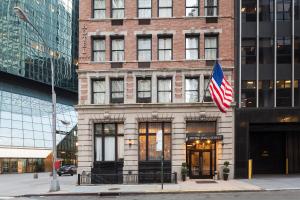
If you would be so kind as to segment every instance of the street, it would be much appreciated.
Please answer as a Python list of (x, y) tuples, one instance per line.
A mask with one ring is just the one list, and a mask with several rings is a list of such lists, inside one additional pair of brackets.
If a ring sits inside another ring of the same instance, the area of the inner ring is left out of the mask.
[(113, 199), (120, 200), (141, 200), (139, 199), (148, 200), (194, 200), (210, 199), (219, 200), (241, 200), (239, 199), (255, 200), (299, 200), (300, 190), (291, 190), (287, 191), (275, 191), (253, 192), (247, 192), (225, 193), (197, 193), (187, 194), (189, 193), (181, 194), (169, 194), (147, 195), (123, 196), (111, 196), (107, 197), (91, 196), (53, 196), (41, 197), (21, 198), (17, 198), (13, 200), (62, 200), (60, 199), (69, 200), (100, 200), (98, 199), (109, 200)]

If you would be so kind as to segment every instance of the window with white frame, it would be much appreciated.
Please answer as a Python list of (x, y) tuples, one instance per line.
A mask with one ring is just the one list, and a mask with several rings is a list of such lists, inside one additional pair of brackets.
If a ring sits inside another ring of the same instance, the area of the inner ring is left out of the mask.
[(105, 90), (106, 92), (105, 85), (105, 79), (102, 79), (98, 80), (92, 80), (92, 104), (105, 104)]
[(216, 60), (218, 56), (218, 36), (214, 35), (206, 35), (205, 38), (205, 59), (208, 60)]
[(138, 42), (138, 61), (142, 61), (143, 62), (147, 61), (151, 61), (152, 48), (151, 47), (152, 43), (151, 36), (142, 36), (137, 38)]
[(189, 103), (198, 102), (199, 102), (199, 77), (187, 77), (185, 80), (185, 102)]
[(199, 0), (186, 0), (186, 16), (191, 16), (189, 17), (195, 16), (199, 16)]
[(111, 7), (112, 13), (112, 18), (115, 19), (123, 19), (125, 14), (124, 12), (125, 8), (124, 0), (111, 0), (112, 4), (112, 9)]
[(186, 50), (186, 59), (188, 60), (192, 60), (199, 59), (199, 36), (191, 35), (187, 35), (186, 38), (186, 44), (185, 42)]
[(172, 78), (158, 78), (158, 103), (171, 103), (172, 101)]
[(205, 0), (205, 6), (204, 4), (205, 12), (205, 16), (217, 16), (218, 14), (218, 0)]
[(122, 78), (112, 78), (110, 82), (111, 87), (109, 88), (111, 89), (110, 96), (110, 102), (113, 103), (124, 103), (124, 79)]
[(118, 123), (102, 123), (100, 124), (96, 124), (94, 125), (95, 147), (95, 161), (101, 162), (104, 161), (123, 161), (124, 157), (124, 124)]
[(141, 18), (151, 18), (152, 14), (151, 11), (152, 13), (152, 1), (150, 0), (138, 0), (138, 17)]
[(163, 60), (161, 61), (168, 60), (172, 60), (172, 36), (162, 36), (158, 37), (158, 60)]
[(112, 38), (111, 41), (111, 61), (118, 62), (123, 62), (124, 60), (124, 38)]
[(106, 9), (105, 0), (94, 0), (93, 3), (93, 18), (98, 19), (102, 19), (106, 18)]
[(172, 0), (159, 0), (158, 12), (158, 16), (161, 17), (172, 17), (173, 7), (172, 9), (173, 4), (172, 6), (173, 3)]
[(145, 78), (137, 78), (137, 103), (151, 103), (151, 77), (147, 77)]
[(106, 58), (105, 57), (105, 38), (94, 38), (93, 41), (93, 46), (92, 50), (93, 52), (93, 56), (92, 54), (93, 61), (98, 62), (104, 62)]

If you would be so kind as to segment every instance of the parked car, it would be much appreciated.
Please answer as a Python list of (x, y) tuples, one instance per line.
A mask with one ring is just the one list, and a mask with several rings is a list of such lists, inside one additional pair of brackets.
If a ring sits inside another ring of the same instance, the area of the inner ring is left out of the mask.
[(77, 173), (77, 169), (75, 165), (65, 165), (61, 167), (60, 167), (57, 172), (57, 173), (59, 176), (68, 174), (72, 176)]

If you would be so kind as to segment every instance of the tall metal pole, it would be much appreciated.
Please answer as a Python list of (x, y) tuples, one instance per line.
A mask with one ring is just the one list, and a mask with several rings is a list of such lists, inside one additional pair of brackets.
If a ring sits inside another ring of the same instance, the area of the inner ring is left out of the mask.
[(50, 53), (51, 51), (50, 47), (44, 39), (40, 32), (38, 30), (31, 22), (23, 10), (19, 7), (14, 7), (14, 10), (16, 14), (19, 18), (20, 19), (27, 23), (35, 30), (42, 41), (43, 42), (48, 54), (50, 60), (51, 66), (51, 83), (52, 103), (52, 127), (53, 151), (52, 175), (53, 179), (51, 181), (50, 190), (48, 191), (52, 192), (59, 191), (60, 187), (59, 182), (57, 178), (57, 173), (55, 168), (55, 164), (57, 159), (56, 144), (56, 102), (55, 83), (54, 68), (53, 57)]

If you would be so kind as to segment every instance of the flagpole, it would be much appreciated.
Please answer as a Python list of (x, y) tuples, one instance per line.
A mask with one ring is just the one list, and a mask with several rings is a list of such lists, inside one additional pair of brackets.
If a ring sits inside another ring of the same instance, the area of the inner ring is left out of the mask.
[(206, 96), (207, 91), (211, 80), (213, 75), (213, 73), (215, 66), (218, 62), (218, 60), (215, 60), (215, 62), (213, 66), (213, 68), (211, 72), (210, 78), (209, 79), (205, 90), (204, 91), (204, 95), (201, 102), (202, 104), (204, 101), (204, 99)]

